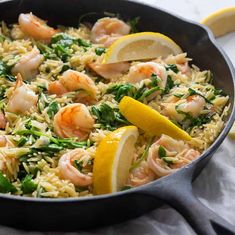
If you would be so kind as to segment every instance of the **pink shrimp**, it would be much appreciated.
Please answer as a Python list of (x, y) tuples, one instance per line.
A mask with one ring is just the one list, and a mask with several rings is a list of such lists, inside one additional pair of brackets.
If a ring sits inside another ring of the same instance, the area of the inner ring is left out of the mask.
[(33, 38), (37, 40), (42, 40), (46, 42), (48, 42), (50, 41), (52, 36), (58, 32), (58, 30), (52, 29), (54, 28), (48, 26), (45, 21), (37, 17), (31, 13), (27, 13), (29, 14), (20, 14), (18, 20), (20, 28), (24, 33)]
[(169, 174), (174, 172), (180, 168), (191, 162), (193, 160), (197, 158), (200, 154), (198, 151), (193, 149), (189, 147), (189, 145), (180, 140), (176, 140), (168, 136), (164, 135), (163, 134), (159, 140), (158, 140), (150, 147), (148, 156), (147, 160), (149, 168), (159, 177), (161, 177)]
[(78, 137), (79, 140), (83, 140), (87, 138), (92, 129), (94, 124), (94, 120), (90, 113), (89, 112), (88, 108), (83, 104), (79, 103), (73, 103), (75, 104), (70, 104), (60, 109), (54, 117), (54, 127), (56, 134), (63, 138), (70, 137)]
[(116, 18), (112, 18), (107, 17), (100, 19), (94, 24), (94, 25), (91, 31), (91, 39), (93, 43), (104, 44), (105, 48), (106, 47), (110, 46), (113, 42), (122, 36), (130, 33), (130, 26), (128, 25), (124, 22)]
[(65, 71), (59, 79), (59, 81), (56, 81), (49, 83), (48, 88), (48, 92), (51, 94), (56, 94), (60, 96), (68, 92), (75, 91), (79, 90), (79, 92), (76, 96), (76, 102), (87, 103), (94, 103), (96, 100), (97, 92), (98, 92), (95, 84), (91, 78), (87, 75), (83, 73), (76, 71), (70, 69), (70, 70)]
[(83, 173), (74, 166), (74, 161), (76, 160), (81, 161), (84, 159), (90, 159), (90, 157), (87, 151), (83, 149), (75, 149), (71, 151), (70, 151), (62, 156), (59, 161), (58, 166), (61, 177), (70, 181), (76, 186), (87, 186), (92, 184), (92, 173), (88, 173), (88, 174)]

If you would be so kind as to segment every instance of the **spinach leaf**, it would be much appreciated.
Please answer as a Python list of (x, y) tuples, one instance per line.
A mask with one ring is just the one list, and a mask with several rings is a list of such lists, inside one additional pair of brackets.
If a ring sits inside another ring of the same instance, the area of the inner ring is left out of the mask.
[(127, 22), (130, 26), (131, 28), (131, 32), (129, 33), (135, 33), (139, 32), (137, 28), (138, 22), (139, 24), (140, 17), (136, 17), (132, 19), (131, 19)]
[(164, 147), (160, 146), (159, 147), (158, 152), (159, 158), (165, 158), (166, 156), (166, 151)]
[(166, 163), (170, 165), (171, 164), (173, 164), (177, 162), (177, 159), (174, 157), (163, 157), (162, 160)]
[(78, 40), (77, 38), (78, 45), (82, 47), (91, 47), (91, 44), (84, 40), (79, 38)]
[(32, 176), (31, 175), (27, 175), (22, 181), (21, 184), (21, 188), (24, 194), (28, 194), (31, 193), (37, 189), (37, 184), (32, 180)]
[(27, 138), (23, 136), (24, 137), (21, 137), (17, 143), (17, 146), (20, 147), (24, 146), (25, 144), (28, 140), (28, 138)]
[(59, 106), (58, 102), (54, 101), (50, 103), (48, 107), (47, 113), (50, 118), (52, 118), (59, 110)]
[(11, 183), (2, 173), (0, 170), (0, 192), (3, 193), (9, 193), (9, 192), (13, 193), (17, 191), (16, 187), (12, 184)]
[(11, 66), (9, 66), (5, 63), (2, 61), (0, 61), (0, 76), (4, 77), (5, 79), (11, 82), (15, 82), (16, 80), (16, 78), (15, 77), (11, 75)]
[(169, 92), (175, 85), (174, 81), (173, 81), (171, 76), (169, 74), (167, 77), (167, 80), (164, 92), (162, 93), (164, 94), (168, 94)]
[(168, 64), (166, 67), (167, 72), (168, 71), (171, 70), (175, 73), (178, 73), (179, 71), (176, 65), (174, 64)]
[(196, 95), (198, 95), (202, 97), (202, 99), (203, 97), (206, 102), (211, 104), (211, 101), (209, 100), (199, 92), (191, 88), (188, 89), (189, 95), (189, 96)]
[(177, 93), (172, 95), (174, 95), (174, 96), (178, 98), (181, 98), (185, 95), (183, 94)]
[(156, 91), (162, 91), (162, 90), (158, 85), (159, 79), (156, 74), (152, 74), (151, 77), (151, 82), (147, 85), (144, 84), (143, 86), (138, 89), (133, 85), (129, 83), (125, 84), (117, 84), (112, 86), (107, 89), (106, 93), (111, 94), (115, 95), (114, 99), (119, 102), (124, 96), (128, 96), (133, 98), (139, 101), (143, 101), (145, 97), (146, 98), (152, 94)]
[(103, 103), (98, 107), (93, 106), (91, 109), (92, 114), (94, 115), (97, 121), (100, 125), (101, 129), (114, 130), (123, 125), (126, 125), (130, 123), (122, 116), (117, 108), (112, 108), (108, 105), (104, 103)]
[(96, 50), (95, 51), (96, 55), (100, 55), (99, 56), (106, 52), (106, 48), (102, 47), (98, 47), (94, 49)]
[(106, 92), (106, 93), (110, 94), (114, 94), (115, 95), (114, 99), (119, 102), (124, 96), (127, 96), (134, 97), (135, 94), (137, 90), (132, 84), (126, 83), (128, 84), (120, 84), (114, 85), (108, 88)]
[(82, 164), (83, 166), (83, 161), (81, 161), (75, 160), (74, 163), (75, 167), (81, 172), (83, 167)]
[(53, 48), (50, 47), (40, 42), (37, 42), (37, 46), (40, 51), (40, 52), (44, 57), (46, 59), (59, 60), (59, 58), (56, 54)]

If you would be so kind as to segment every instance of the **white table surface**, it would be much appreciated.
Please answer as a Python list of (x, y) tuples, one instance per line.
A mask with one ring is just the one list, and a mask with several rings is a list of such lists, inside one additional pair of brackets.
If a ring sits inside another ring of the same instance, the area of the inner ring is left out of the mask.
[[(235, 224), (235, 153), (235, 139), (233, 142), (231, 139), (227, 138), (216, 154), (197, 179), (194, 184), (194, 189), (195, 193), (203, 203), (212, 209), (233, 224)], [(195, 234), (181, 215), (180, 215), (173, 209), (168, 206), (163, 207), (138, 218), (116, 225), (88, 231), (82, 231), (70, 233), (64, 233), (67, 235), (73, 235), (77, 234), (88, 235), (120, 235), (118, 234), (127, 235), (131, 234), (162, 235), (168, 234), (181, 235), (188, 235)], [(141, 2), (145, 2), (151, 5), (160, 7), (171, 12), (192, 20), (199, 21), (212, 12), (223, 7), (231, 6), (235, 6), (235, 0), (151, 0), (135, 0)], [(232, 33), (217, 40), (219, 43), (227, 53), (235, 65), (235, 33)], [(21, 235), (25, 234), (30, 235), (46, 235), (65, 234), (63, 233), (53, 232), (48, 233), (34, 232), (16, 230), (11, 228), (0, 226), (0, 235)]]

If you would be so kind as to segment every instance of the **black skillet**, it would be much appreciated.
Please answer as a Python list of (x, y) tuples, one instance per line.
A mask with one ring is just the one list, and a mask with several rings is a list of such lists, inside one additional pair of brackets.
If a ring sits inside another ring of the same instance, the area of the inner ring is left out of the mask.
[(190, 22), (155, 8), (130, 1), (116, 0), (98, 0), (94, 1), (86, 0), (1, 0), (0, 5), (0, 18), (8, 23), (16, 22), (19, 13), (32, 11), (35, 15), (48, 20), (50, 24), (55, 25), (59, 24), (77, 26), (79, 17), (85, 13), (96, 12), (96, 14), (91, 14), (86, 20), (93, 21), (102, 16), (104, 11), (120, 14), (126, 20), (139, 16), (140, 20), (138, 27), (140, 31), (151, 31), (160, 32), (169, 36), (187, 52), (189, 57), (194, 58), (193, 62), (202, 69), (211, 69), (214, 74), (214, 84), (230, 96), (231, 110), (225, 126), (222, 132), (210, 148), (202, 154), (200, 158), (173, 174), (138, 188), (113, 194), (85, 198), (57, 199), (29, 198), (0, 194), (0, 223), (6, 225), (23, 229), (44, 230), (73, 230), (117, 223), (132, 218), (139, 216), (164, 204), (168, 203), (183, 215), (197, 233), (204, 235), (224, 234), (226, 235), (235, 234), (235, 227), (206, 207), (193, 195), (191, 183), (205, 166), (226, 136), (235, 118), (234, 103), (234, 81), (235, 75), (233, 67), (228, 58), (218, 46), (210, 32), (205, 28), (195, 23)]

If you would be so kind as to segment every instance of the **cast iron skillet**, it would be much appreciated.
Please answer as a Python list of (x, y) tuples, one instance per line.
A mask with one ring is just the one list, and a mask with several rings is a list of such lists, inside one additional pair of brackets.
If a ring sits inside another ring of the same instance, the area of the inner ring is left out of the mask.
[(35, 15), (48, 20), (50, 24), (57, 24), (78, 26), (78, 17), (89, 12), (97, 12), (88, 18), (91, 22), (102, 16), (104, 11), (120, 14), (125, 20), (140, 16), (141, 20), (138, 26), (140, 31), (156, 31), (167, 35), (175, 40), (188, 54), (201, 69), (211, 69), (214, 74), (214, 84), (230, 96), (231, 110), (225, 126), (220, 135), (213, 144), (200, 158), (173, 174), (138, 188), (109, 195), (105, 195), (88, 198), (56, 199), (37, 199), (0, 194), (0, 220), (2, 224), (23, 229), (46, 230), (73, 230), (117, 223), (141, 215), (162, 205), (168, 203), (183, 215), (197, 233), (206, 235), (221, 234), (235, 234), (235, 227), (204, 206), (193, 194), (191, 183), (209, 161), (226, 136), (235, 118), (234, 103), (234, 81), (235, 75), (233, 67), (228, 58), (218, 46), (210, 32), (205, 28), (195, 23), (190, 22), (165, 12), (159, 9), (129, 1), (117, 0), (98, 0), (94, 1), (82, 0), (1, 0), (0, 5), (0, 18), (8, 23), (16, 22), (19, 13), (32, 11)]

